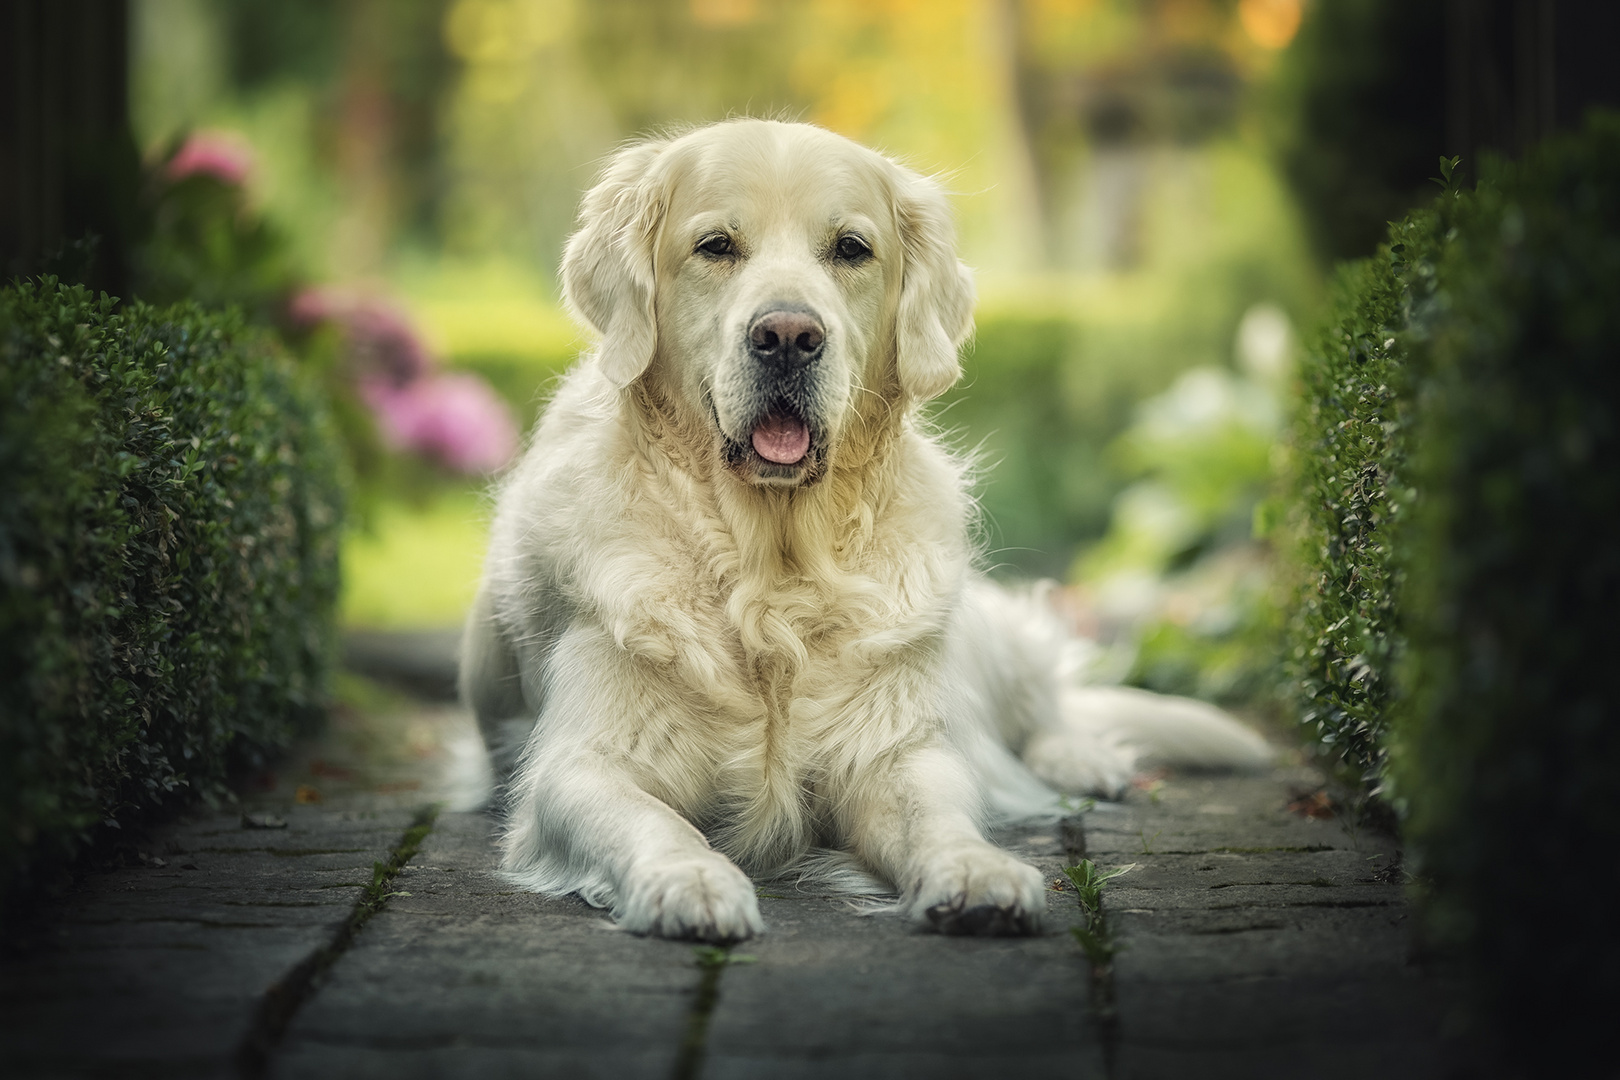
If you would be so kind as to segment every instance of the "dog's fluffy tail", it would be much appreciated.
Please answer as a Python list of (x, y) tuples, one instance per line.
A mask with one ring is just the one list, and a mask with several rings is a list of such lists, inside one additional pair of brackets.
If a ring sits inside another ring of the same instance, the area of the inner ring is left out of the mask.
[[(969, 583), (958, 641), (964, 646), (952, 659), (952, 670), (961, 674), (966, 687), (956, 693), (968, 704), (956, 729), (966, 757), (975, 764), (992, 818), (1013, 819), (1036, 813), (1037, 804), (1058, 802), (1051, 789), (1070, 794), (1118, 796), (1138, 770), (1160, 766), (1205, 769), (1251, 769), (1266, 766), (1273, 753), (1262, 737), (1218, 708), (1204, 702), (1111, 685), (1095, 685), (1100, 650), (1093, 642), (1074, 636), (1053, 608), (1051, 582), (1011, 590), (982, 579)], [(985, 745), (993, 740), (1006, 749), (999, 755)]]
[(1243, 725), (1217, 707), (1195, 699), (1162, 695), (1127, 687), (1068, 687), (1061, 701), (1066, 724), (1133, 750), (1137, 767), (1167, 766), (1212, 769), (1251, 769), (1263, 767), (1272, 760), (1273, 750), (1259, 734)]

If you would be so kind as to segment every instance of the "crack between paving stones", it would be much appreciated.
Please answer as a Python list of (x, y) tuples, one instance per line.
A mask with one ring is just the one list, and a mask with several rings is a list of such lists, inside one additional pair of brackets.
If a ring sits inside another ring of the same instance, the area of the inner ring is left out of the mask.
[[(709, 1023), (719, 1001), (721, 973), (733, 960), (730, 946), (713, 947), (699, 946), (696, 950), (696, 963), (702, 972), (692, 1007), (688, 1014), (687, 1028), (678, 1051), (672, 1074), (673, 1080), (699, 1080), (706, 1053), (706, 1046)], [(752, 957), (737, 957), (743, 962), (751, 961)]]
[(259, 1004), (252, 1023), (236, 1052), (237, 1073), (246, 1080), (260, 1080), (267, 1075), (271, 1054), (280, 1043), (298, 1011), (313, 997), (327, 973), (353, 944), (360, 931), (372, 917), (386, 909), (393, 894), (391, 887), (432, 829), (440, 808), (435, 804), (419, 810), (386, 861), (374, 863), (373, 878), (355, 904), (346, 920), (335, 930), (330, 940), (309, 954), (266, 991)]
[(1108, 944), (1109, 956), (1107, 962), (1100, 965), (1093, 964), (1088, 960), (1090, 968), (1090, 999), (1091, 1009), (1101, 1045), (1105, 1078), (1112, 1080), (1116, 1077), (1120, 1029), (1116, 995), (1115, 976), (1112, 955), (1117, 948), (1113, 941), (1113, 929), (1109, 926), (1105, 904), (1099, 904), (1099, 910), (1093, 921), (1093, 927)]

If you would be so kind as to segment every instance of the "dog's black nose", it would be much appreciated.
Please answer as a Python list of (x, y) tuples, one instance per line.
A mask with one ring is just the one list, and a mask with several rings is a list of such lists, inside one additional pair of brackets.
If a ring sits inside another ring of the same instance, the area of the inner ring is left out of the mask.
[(825, 337), (824, 329), (819, 319), (810, 311), (799, 309), (775, 309), (759, 315), (750, 326), (748, 334), (750, 349), (756, 359), (773, 368), (790, 369), (807, 365), (820, 355)]

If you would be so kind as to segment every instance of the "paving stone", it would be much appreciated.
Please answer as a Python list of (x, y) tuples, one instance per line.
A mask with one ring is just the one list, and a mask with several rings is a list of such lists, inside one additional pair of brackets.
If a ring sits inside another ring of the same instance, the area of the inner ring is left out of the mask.
[(1135, 865), (1104, 890), (1104, 909), (1119, 950), (1112, 967), (1117, 1018), (1115, 1078), (1305, 1076), (1431, 1076), (1441, 1074), (1448, 1052), (1442, 1037), (1450, 991), (1409, 960), (1410, 915), (1398, 874), (1389, 872), (1398, 855), (1393, 838), (1344, 826), (1342, 819), (1316, 820), (1288, 811), (1290, 801), (1319, 782), (1309, 771), (1281, 770), (1264, 776), (1169, 777), (1117, 805), (1085, 815), (1085, 837), (1092, 858), (1105, 866)]
[[(1020, 1075), (1102, 1076), (1101, 1043), (1088, 1009), (1089, 969), (1067, 929), (1079, 920), (1074, 893), (1049, 891), (1045, 933), (1026, 939), (941, 938), (891, 915), (859, 916), (843, 898), (808, 896), (791, 891), (761, 902), (769, 933), (745, 949), (758, 963), (726, 967), (709, 1032), (705, 1077), (715, 1080), (749, 1077), (990, 1077)], [(1054, 826), (1003, 835), (1005, 846), (1036, 864), (1050, 881), (1066, 863)]]
[(200, 814), (158, 832), (153, 857), (165, 862), (96, 874), (62, 903), (30, 949), (0, 967), (0, 1070), (10, 1077), (100, 1075), (233, 1076), (232, 1059), (265, 992), (303, 958), (329, 940), (371, 880), (373, 862), (387, 857), (411, 819), (405, 810), (336, 811), (311, 807), (284, 808), (286, 829), (245, 829), (239, 811)]
[(1176, 776), (1159, 782), (1154, 791), (1133, 790), (1123, 804), (1101, 804), (1085, 817), (1086, 845), (1094, 860), (1128, 862), (1142, 855), (1184, 852), (1223, 852), (1235, 854), (1291, 853), (1318, 850), (1363, 850), (1368, 856), (1393, 849), (1387, 838), (1347, 833), (1335, 819), (1315, 820), (1285, 810), (1294, 793), (1319, 787), (1320, 779), (1306, 770), (1286, 769), (1257, 776)]
[[(11, 1077), (82, 1076), (235, 1076), (235, 1055), (268, 989), (331, 940), (371, 881), (375, 862), (386, 861), (423, 803), (464, 797), (469, 742), (477, 743), (471, 718), (456, 710), (420, 707), (396, 698), (381, 712), (338, 711), (321, 739), (295, 748), (275, 769), (247, 781), (238, 807), (197, 813), (144, 834), (139, 865), (89, 873), (22, 938), (22, 949), (0, 963), (0, 1075)], [(285, 822), (285, 828), (246, 828), (243, 813), (258, 815), (261, 823)]]
[(670, 1075), (701, 977), (691, 945), (633, 936), (616, 930), (604, 914), (575, 899), (548, 899), (517, 890), (494, 875), (493, 821), (479, 813), (442, 814), (418, 856), (395, 883), (402, 894), (370, 922), (318, 993), (297, 1016), (271, 1072), (277, 1078), (343, 1076), (438, 1077), (525, 1075), (641, 1077)]

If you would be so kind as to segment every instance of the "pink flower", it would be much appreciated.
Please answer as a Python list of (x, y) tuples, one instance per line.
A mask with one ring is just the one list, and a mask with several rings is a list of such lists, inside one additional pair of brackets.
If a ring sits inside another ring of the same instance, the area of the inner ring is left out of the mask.
[(301, 327), (308, 328), (335, 317), (337, 292), (333, 290), (318, 286), (305, 288), (292, 296), (288, 304), (288, 315), (293, 322)]
[(165, 174), (170, 181), (178, 181), (193, 176), (209, 176), (228, 186), (242, 186), (252, 171), (253, 159), (251, 147), (237, 134), (221, 132), (197, 132), (190, 135), (165, 166)]
[(436, 373), (433, 358), (402, 309), (378, 297), (339, 288), (313, 286), (298, 293), (289, 301), (288, 316), (297, 325), (308, 327), (331, 321), (342, 330), (345, 362), (361, 396), (375, 416), (384, 441), (394, 449), (420, 453), (458, 472), (490, 473), (506, 465), (517, 451), (519, 438), (511, 411), (483, 379), (471, 373)]
[(402, 385), (376, 376), (360, 381), (359, 391), (375, 415), (385, 441), (396, 448), (417, 451), (463, 473), (492, 473), (508, 463), (518, 450), (518, 433), (509, 409), (482, 378), (469, 373), (427, 374)]
[(311, 287), (295, 295), (289, 304), (288, 315), (294, 322), (305, 327), (328, 321), (338, 323), (344, 334), (348, 364), (359, 378), (385, 377), (400, 386), (431, 371), (433, 363), (427, 349), (404, 312), (386, 300), (338, 288)]

